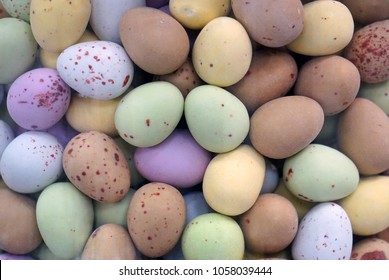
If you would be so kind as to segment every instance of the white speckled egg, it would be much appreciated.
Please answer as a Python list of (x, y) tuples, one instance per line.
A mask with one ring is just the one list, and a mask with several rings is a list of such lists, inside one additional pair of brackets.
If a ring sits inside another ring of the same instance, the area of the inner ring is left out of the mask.
[(300, 222), (297, 234), (292, 244), (292, 258), (298, 260), (349, 260), (351, 256), (353, 240), (353, 237), (351, 223), (347, 214), (342, 207), (335, 203), (331, 202), (323, 202), (311, 208)]
[(88, 97), (103, 100), (113, 99), (124, 93), (129, 87), (132, 81), (134, 73), (134, 67), (132, 62), (123, 48), (118, 44), (107, 41), (89, 41), (73, 45), (65, 49), (60, 55), (57, 60), (57, 69), (63, 80), (83, 97)]

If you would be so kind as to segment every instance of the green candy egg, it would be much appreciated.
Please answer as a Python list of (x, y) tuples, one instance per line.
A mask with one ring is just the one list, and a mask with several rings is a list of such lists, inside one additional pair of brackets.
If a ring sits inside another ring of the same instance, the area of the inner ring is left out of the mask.
[(31, 0), (0, 0), (0, 1), (3, 5), (4, 9), (6, 10), (9, 15), (15, 18), (21, 19), (27, 22), (29, 22), (30, 18), (30, 4)]
[(361, 83), (361, 85), (358, 93), (358, 97), (360, 97), (365, 98), (370, 100), (377, 105), (388, 115), (389, 115), (389, 81), (384, 81), (386, 82), (374, 83), (375, 84)]
[(157, 145), (167, 138), (173, 131), (179, 122), (183, 114), (184, 106), (184, 98), (179, 89), (171, 83), (164, 81), (154, 81), (139, 86), (133, 89), (124, 96), (118, 105), (115, 114), (115, 125), (121, 137), (128, 143), (137, 147), (149, 147)]
[(31, 68), (35, 60), (38, 45), (32, 33), (30, 25), (26, 21), (14, 18), (9, 17), (0, 19), (0, 84), (7, 84), (12, 82), (22, 74)]
[(51, 252), (60, 258), (71, 259), (78, 257), (81, 253), (93, 229), (93, 217), (94, 217), (92, 200), (79, 191), (75, 186), (68, 182), (59, 182), (51, 185), (44, 189), (38, 198), (36, 208), (36, 214), (38, 227), (41, 233), (43, 240)]
[(291, 157), (286, 159), (283, 168), (283, 180), (288, 190), (297, 197), (306, 201), (321, 202), (338, 200), (347, 196), (354, 192), (358, 185), (359, 181), (359, 173), (355, 163), (345, 155), (337, 150), (328, 146), (317, 144), (310, 144), (300, 152)]
[(243, 259), (245, 247), (243, 233), (239, 225), (233, 218), (217, 213), (207, 213), (196, 217), (190, 221), (184, 230), (181, 243), (182, 247), (182, 251), (185, 259), (200, 260), (239, 260)]
[(242, 102), (236, 97), (225, 89), (212, 85), (203, 85), (195, 88), (188, 94), (185, 100), (185, 117), (190, 131), (194, 138), (202, 147), (211, 152), (220, 153), (231, 151), (240, 145), (244, 140), (248, 134), (250, 123), (248, 111)]

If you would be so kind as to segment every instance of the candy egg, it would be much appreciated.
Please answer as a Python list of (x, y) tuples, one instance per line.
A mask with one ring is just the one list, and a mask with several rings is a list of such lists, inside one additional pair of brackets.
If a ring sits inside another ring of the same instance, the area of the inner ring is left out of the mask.
[(287, 48), (294, 52), (309, 56), (318, 56), (334, 54), (340, 51), (346, 47), (352, 39), (354, 31), (354, 21), (350, 11), (345, 5), (338, 1), (323, 0), (325, 1), (315, 1), (304, 4), (303, 8), (304, 20), (304, 25), (303, 30), (296, 39), (286, 46)]
[(341, 2), (347, 6), (352, 14), (355, 21), (364, 24), (364, 25), (372, 23), (377, 21), (384, 20), (389, 18), (389, 1), (375, 0), (366, 1), (362, 0), (342, 0)]
[(361, 83), (361, 85), (358, 93), (358, 97), (360, 97), (365, 98), (370, 100), (377, 105), (389, 116), (389, 80), (379, 83), (370, 84), (366, 83)]
[(375, 238), (367, 238), (359, 241), (354, 244), (351, 257), (351, 260), (389, 260), (389, 242), (381, 239)]
[(44, 241), (48, 248), (56, 255), (61, 258), (71, 259), (77, 257), (81, 254), (86, 243), (92, 231), (93, 225), (93, 209), (92, 200), (83, 194), (74, 186), (68, 182), (58, 182), (49, 186), (42, 192), (38, 198), (36, 208), (36, 214), (38, 227)]
[(42, 190), (49, 185), (55, 182), (61, 176), (63, 171), (62, 166), (63, 147), (55, 137), (48, 133), (35, 131), (29, 131), (19, 135), (9, 143), (3, 152), (0, 162), (0, 169), (2, 178), (8, 187), (17, 192), (22, 193), (34, 193)]
[(119, 45), (115, 43), (107, 41), (89, 41), (87, 42), (79, 43), (66, 48), (60, 55), (57, 60), (57, 69), (63, 80), (83, 97), (87, 97), (104, 100), (116, 98), (125, 92), (129, 87), (132, 81), (134, 74), (134, 68), (132, 62), (123, 48)]
[(306, 214), (299, 224), (299, 227), (295, 238), (293, 241), (291, 250), (293, 259), (298, 260), (350, 260), (353, 242), (353, 233), (349, 217), (343, 208), (337, 204), (332, 202), (324, 202), (316, 205)]
[(167, 184), (156, 182), (152, 182), (143, 186), (136, 191), (129, 206), (127, 219), (128, 229), (131, 237), (137, 249), (143, 254), (148, 257), (159, 257), (164, 255), (173, 249), (173, 248), (179, 240), (185, 225), (186, 210), (184, 198), (177, 189)]
[(10, 115), (17, 124), (26, 129), (33, 130), (44, 130), (49, 128), (56, 124), (65, 114), (69, 105), (71, 97), (71, 89), (61, 78), (59, 74), (55, 69), (47, 68), (36, 68), (21, 75), (13, 82), (8, 92), (7, 99), (7, 107)]
[(335, 149), (324, 145), (316, 144), (310, 144), (300, 152), (286, 159), (283, 168), (283, 179), (286, 186), (293, 194), (303, 200), (319, 202), (326, 201), (332, 201), (340, 199), (349, 195), (358, 187), (359, 179), (359, 173), (357, 167), (347, 156)]
[(235, 19), (223, 16), (212, 20), (201, 30), (194, 43), (192, 51), (192, 60), (195, 69), (200, 78), (209, 84), (224, 87), (234, 84), (244, 77), (249, 68), (252, 57), (252, 46), (249, 36), (243, 26)]
[(189, 93), (185, 100), (185, 108), (184, 112), (187, 124), (190, 131), (193, 136), (200, 145), (209, 151), (219, 153), (231, 151), (237, 147), (243, 142), (247, 135), (249, 130), (249, 116), (247, 110), (242, 102), (236, 97), (229, 92), (219, 87), (211, 85), (203, 85), (195, 88)]
[(81, 0), (75, 1), (61, 0), (53, 1), (31, 0), (30, 7), (30, 21), (31, 27), (34, 37), (42, 48), (52, 52), (59, 52), (73, 44), (82, 36), (88, 24), (91, 12), (91, 5), (90, 0)]
[(214, 157), (209, 164), (205, 172), (203, 180), (203, 190), (204, 196), (208, 204), (216, 211), (222, 214), (232, 216), (239, 215), (243, 213), (253, 206), (260, 192), (264, 180), (265, 170), (265, 159), (250, 146), (243, 144), (239, 147), (229, 152), (219, 154)]
[(116, 202), (121, 200), (127, 193), (130, 187), (130, 173), (127, 161), (123, 153), (112, 138), (103, 133), (95, 131), (90, 131), (81, 133), (72, 138), (65, 148), (63, 160), (63, 168), (69, 180), (82, 192), (93, 199), (102, 202)]
[(2, 39), (0, 42), (0, 84), (6, 84), (10, 83), (33, 66), (36, 56), (38, 46), (31, 30), (31, 26), (22, 20), (8, 17), (0, 19), (0, 36)]
[(120, 136), (126, 141), (132, 145), (139, 147), (150, 147), (159, 144), (171, 134), (178, 124), (184, 111), (184, 99), (179, 89), (171, 83), (163, 81), (154, 81), (139, 86), (133, 89), (124, 96), (118, 105), (115, 114), (115, 125)]
[(2, 5), (9, 15), (15, 18), (21, 19), (27, 22), (29, 22), (30, 18), (30, 4), (31, 0), (1, 0)]
[(4, 150), (7, 146), (15, 137), (14, 133), (12, 129), (7, 123), (2, 120), (0, 120), (0, 159)]

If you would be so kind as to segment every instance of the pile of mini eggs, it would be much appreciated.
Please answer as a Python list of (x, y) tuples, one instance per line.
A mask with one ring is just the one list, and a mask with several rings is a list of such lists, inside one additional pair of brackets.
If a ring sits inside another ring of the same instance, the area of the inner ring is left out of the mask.
[(275, 259), (312, 260), (389, 259), (389, 0), (304, 1), (296, 0), (197, 0), (0, 0), (0, 259), (206, 259)]

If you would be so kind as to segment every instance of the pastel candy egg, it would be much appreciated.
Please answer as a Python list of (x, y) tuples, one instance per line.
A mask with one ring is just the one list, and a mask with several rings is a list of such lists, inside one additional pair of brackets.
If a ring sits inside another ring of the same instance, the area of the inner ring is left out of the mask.
[(119, 26), (120, 20), (123, 14), (128, 10), (135, 7), (146, 6), (146, 0), (135, 0), (130, 1), (126, 0), (117, 0), (113, 1), (99, 0), (91, 0), (92, 10), (91, 9), (90, 23), (91, 27), (98, 37), (102, 40), (110, 41), (116, 43), (120, 44), (121, 43), (119, 31)]
[(178, 188), (185, 188), (194, 186), (202, 181), (207, 166), (211, 159), (211, 154), (199, 145), (187, 130), (175, 130), (170, 136), (161, 143), (152, 147), (139, 148), (135, 151), (134, 158), (136, 168), (147, 180), (152, 181), (163, 182), (174, 186)]
[(63, 166), (64, 170), (69, 180), (82, 192), (93, 199), (102, 202), (116, 202), (121, 200), (127, 193), (130, 187), (130, 173), (128, 163), (123, 153), (112, 138), (103, 133), (95, 131), (91, 131), (81, 133), (72, 138), (64, 149)]
[(190, 131), (193, 136), (200, 145), (209, 151), (219, 153), (230, 151), (239, 146), (245, 139), (249, 131), (250, 120), (247, 110), (243, 103), (236, 97), (224, 89), (213, 85), (203, 85), (195, 88), (189, 93), (185, 100), (185, 108), (184, 112), (187, 124)]
[(87, 97), (104, 100), (116, 98), (125, 92), (129, 87), (132, 81), (134, 73), (133, 64), (124, 49), (119, 45), (115, 43), (107, 41), (89, 41), (73, 45), (65, 49), (57, 59), (57, 69), (63, 80), (83, 97)]
[(2, 120), (0, 120), (0, 159), (4, 150), (10, 142), (14, 139), (15, 135), (12, 129), (7, 123)]
[(163, 81), (155, 81), (143, 84), (133, 89), (124, 96), (118, 105), (115, 114), (115, 125), (120, 136), (129, 143), (137, 147), (150, 147), (159, 144), (171, 134), (179, 122), (183, 114), (184, 108), (184, 99), (179, 89), (171, 83)]
[(243, 213), (253, 206), (260, 192), (264, 180), (265, 170), (265, 159), (250, 146), (243, 144), (239, 147), (229, 152), (219, 154), (214, 157), (209, 164), (205, 172), (202, 186), (205, 199), (212, 209), (222, 214), (232, 216), (239, 215)]
[(364, 25), (372, 23), (377, 21), (384, 20), (389, 18), (389, 1), (375, 0), (366, 1), (360, 0), (342, 0), (341, 2), (347, 6), (352, 14), (355, 21)]
[(310, 144), (300, 152), (286, 159), (283, 168), (283, 179), (286, 186), (293, 194), (303, 200), (319, 202), (324, 201), (332, 201), (340, 199), (349, 195), (357, 189), (359, 181), (359, 173), (357, 167), (347, 156), (335, 149), (324, 145), (316, 144)]
[(365, 236), (376, 234), (389, 227), (389, 191), (388, 187), (389, 177), (376, 175), (377, 176), (362, 177), (357, 189), (349, 196), (339, 201), (339, 203), (345, 210), (350, 218), (352, 225), (354, 234)]
[(367, 83), (361, 83), (357, 98), (358, 97), (360, 97), (365, 98), (370, 100), (377, 105), (388, 115), (389, 115), (389, 80), (383, 82), (371, 84)]
[(192, 260), (239, 260), (243, 259), (245, 243), (242, 231), (238, 223), (233, 218), (217, 213), (207, 213), (196, 217), (189, 222), (184, 231), (182, 237), (182, 249), (185, 259)]
[(52, 52), (59, 52), (73, 44), (81, 37), (85, 30), (89, 21), (91, 12), (91, 5), (90, 0), (80, 0), (76, 1), (60, 0), (55, 1), (35, 0), (31, 0), (30, 7), (30, 22), (32, 31), (37, 42), (42, 48)]
[(350, 220), (347, 214), (343, 208), (337, 204), (332, 202), (324, 202), (318, 204), (309, 210), (309, 211), (300, 222), (296, 236), (292, 244), (291, 251), (293, 259), (298, 260), (350, 260), (353, 242), (353, 234)]
[(81, 254), (86, 243), (93, 229), (93, 211), (92, 200), (83, 194), (69, 182), (58, 182), (51, 185), (42, 192), (38, 198), (36, 208), (36, 213), (38, 228), (42, 235), (43, 240), (49, 249), (58, 257), (66, 259), (72, 259), (77, 257)]
[(46, 132), (29, 131), (19, 135), (9, 143), (3, 152), (0, 162), (0, 169), (2, 178), (8, 187), (17, 192), (22, 193), (34, 193), (42, 190), (49, 185), (55, 182), (61, 176), (63, 171), (62, 166), (63, 147), (55, 137)]
[(26, 129), (33, 130), (44, 130), (49, 128), (56, 124), (65, 114), (70, 102), (71, 96), (71, 88), (63, 81), (58, 73), (55, 69), (47, 68), (36, 68), (21, 75), (13, 82), (8, 92), (7, 99), (7, 107), (10, 115), (17, 124)]
[(304, 4), (303, 8), (304, 20), (304, 26), (302, 31), (297, 38), (287, 45), (287, 48), (292, 51), (301, 54), (311, 56), (320, 56), (334, 54), (340, 51), (346, 47), (352, 39), (354, 31), (354, 21), (350, 11), (345, 5), (338, 1), (323, 0), (325, 1), (315, 1)]
[(214, 19), (207, 23), (200, 32), (194, 43), (192, 51), (192, 59), (195, 70), (202, 80), (209, 84), (224, 87), (229, 86), (236, 83), (243, 78), (249, 68), (252, 57), (252, 46), (249, 36), (243, 26), (236, 20), (230, 17), (222, 16)]
[(389, 242), (381, 239), (377, 238), (368, 237), (359, 241), (354, 244), (352, 252), (351, 260), (389, 260)]
[(0, 42), (0, 84), (9, 84), (22, 74), (31, 68), (35, 60), (38, 46), (31, 30), (31, 26), (22, 20), (14, 18), (2, 18), (0, 21), (0, 37), (2, 38)]
[(27, 22), (29, 22), (30, 18), (30, 4), (31, 0), (1, 0), (3, 6), (9, 15), (15, 18), (21, 19)]

